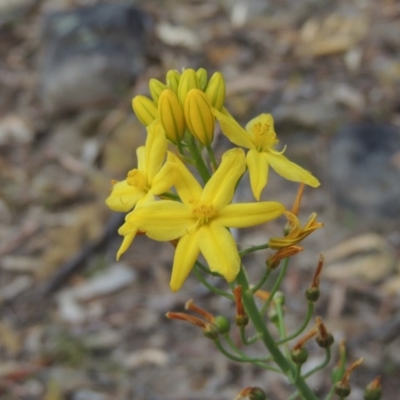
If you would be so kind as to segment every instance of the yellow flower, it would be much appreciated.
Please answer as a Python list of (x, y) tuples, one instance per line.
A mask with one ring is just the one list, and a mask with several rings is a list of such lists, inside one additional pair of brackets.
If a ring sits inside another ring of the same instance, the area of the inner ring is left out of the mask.
[(280, 175), (289, 181), (302, 182), (313, 187), (317, 187), (321, 184), (313, 175), (288, 159), (283, 154), (284, 150), (280, 152), (274, 149), (275, 145), (279, 142), (274, 131), (273, 117), (269, 114), (262, 114), (250, 121), (244, 130), (232, 117), (224, 114), (215, 109), (212, 111), (218, 120), (224, 134), (229, 140), (235, 144), (249, 149), (246, 158), (246, 163), (249, 170), (251, 187), (253, 194), (258, 201), (260, 198), (261, 192), (267, 184), (269, 165)]
[(289, 211), (287, 211), (283, 214), (287, 217), (289, 226), (287, 235), (281, 238), (271, 238), (268, 243), (269, 247), (273, 249), (280, 249), (294, 245), (301, 241), (309, 235), (315, 230), (323, 227), (323, 223), (318, 222), (316, 221), (317, 215), (316, 213), (312, 213), (304, 227), (302, 228), (299, 220), (297, 216)]
[[(127, 179), (114, 183), (111, 195), (105, 200), (108, 207), (115, 211), (122, 212), (128, 212), (138, 205), (153, 201), (155, 196), (159, 195), (169, 190), (174, 183), (176, 166), (169, 162), (167, 162), (163, 165), (167, 147), (167, 142), (165, 136), (159, 134), (153, 126), (148, 128), (148, 134), (145, 146), (141, 146), (137, 150), (138, 167), (128, 172)], [(117, 260), (124, 253), (135, 237), (137, 230), (132, 230), (129, 235), (125, 237), (117, 256)]]
[(233, 197), (236, 183), (245, 171), (245, 156), (242, 149), (236, 148), (226, 152), (219, 167), (203, 189), (187, 168), (177, 157), (170, 153), (169, 160), (177, 165), (178, 173), (175, 185), (178, 194), (182, 202), (163, 200), (144, 204), (136, 208), (134, 212), (127, 216), (125, 224), (120, 228), (119, 233), (123, 235), (128, 235), (136, 229), (146, 232), (147, 236), (157, 241), (170, 241), (180, 238), (176, 249), (170, 285), (172, 290), (176, 291), (180, 289), (201, 252), (209, 264), (210, 270), (219, 273), (229, 282), (235, 279), (240, 269), (241, 262), (235, 241), (227, 227), (242, 228), (257, 225), (278, 217), (284, 212), (284, 206), (276, 202), (270, 202), (230, 204)]

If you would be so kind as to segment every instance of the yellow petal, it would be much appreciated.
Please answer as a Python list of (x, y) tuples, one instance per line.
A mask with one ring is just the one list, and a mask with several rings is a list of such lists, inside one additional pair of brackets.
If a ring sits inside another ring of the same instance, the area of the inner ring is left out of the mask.
[(219, 212), (217, 220), (223, 226), (234, 228), (245, 228), (261, 224), (281, 216), (285, 210), (285, 207), (281, 204), (277, 202), (259, 202), (257, 203), (241, 203), (228, 205), (221, 210)]
[(201, 202), (212, 203), (216, 210), (218, 210), (231, 202), (233, 197), (236, 184), (238, 180), (243, 174), (245, 171), (245, 158), (244, 151), (239, 148), (234, 148), (224, 153), (220, 166), (207, 183), (203, 191), (201, 198)]
[(168, 87), (176, 93), (177, 93), (178, 88), (181, 75), (178, 71), (174, 70), (169, 70), (166, 75), (166, 82)]
[(264, 130), (267, 131), (274, 131), (274, 121), (272, 116), (273, 115), (264, 113), (259, 115), (251, 120), (246, 124), (245, 129), (251, 134), (257, 124), (263, 126)]
[(155, 194), (155, 195), (159, 195), (163, 193), (168, 191), (175, 183), (177, 179), (177, 165), (167, 161), (154, 178), (151, 184), (151, 192)]
[(183, 236), (179, 241), (175, 254), (174, 261), (170, 283), (171, 290), (175, 292), (179, 290), (183, 284), (190, 272), (199, 255), (200, 251), (198, 241), (198, 228), (192, 232)]
[(236, 277), (240, 269), (241, 262), (236, 245), (235, 241), (228, 230), (217, 222), (213, 220), (210, 224), (201, 226), (199, 230), (199, 240), (200, 250), (207, 262), (211, 271), (221, 274), (228, 282), (232, 282)]
[(222, 131), (225, 136), (233, 143), (239, 146), (251, 149), (254, 148), (254, 143), (253, 145), (252, 139), (248, 132), (241, 127), (236, 121), (233, 117), (224, 114), (213, 108), (212, 111), (215, 116), (219, 122)]
[(196, 72), (197, 78), (198, 76), (199, 88), (200, 90), (204, 90), (207, 85), (207, 80), (208, 76), (207, 71), (203, 68), (199, 68)]
[(142, 146), (141, 146), (136, 149), (137, 167), (138, 165), (137, 169), (144, 172), (146, 169), (146, 147)]
[(201, 186), (192, 174), (185, 165), (177, 156), (170, 152), (168, 152), (168, 161), (175, 163), (178, 167), (177, 175), (178, 174), (175, 184), (175, 187), (179, 196), (183, 203), (189, 206), (195, 201), (199, 200), (201, 196), (202, 190)]
[(249, 172), (250, 179), (250, 183), (253, 194), (257, 201), (260, 200), (261, 193), (267, 183), (269, 170), (268, 157), (265, 152), (259, 152), (252, 149), (247, 152), (246, 158), (246, 162)]
[(145, 195), (144, 192), (130, 185), (128, 185), (126, 180), (124, 180), (114, 184), (112, 191), (110, 195), (106, 200), (107, 206), (114, 211), (121, 212), (127, 212), (131, 210), (137, 203), (139, 199)]
[(137, 228), (135, 231), (129, 234), (124, 237), (121, 245), (117, 253), (116, 259), (119, 260), (121, 256), (125, 253), (130, 246), (134, 239), (136, 235), (137, 231)]
[(176, 239), (186, 234), (194, 225), (196, 221), (192, 217), (192, 212), (190, 208), (179, 202), (167, 200), (146, 203), (142, 206), (138, 207), (126, 217), (126, 222), (119, 230), (120, 234), (124, 235), (126, 231), (122, 228), (129, 223), (131, 223), (142, 231), (146, 232), (147, 236), (155, 240), (162, 241), (168, 241)]
[(318, 187), (321, 183), (311, 173), (294, 163), (281, 154), (277, 154), (267, 153), (268, 157), (268, 161), (270, 165), (275, 171), (284, 178), (288, 180), (298, 182), (302, 182), (310, 186), (314, 187)]
[(156, 174), (158, 173), (162, 166), (166, 154), (167, 146), (167, 141), (165, 136), (160, 134), (156, 129), (148, 129), (148, 132), (145, 147), (145, 173), (147, 177), (148, 182), (151, 183)]

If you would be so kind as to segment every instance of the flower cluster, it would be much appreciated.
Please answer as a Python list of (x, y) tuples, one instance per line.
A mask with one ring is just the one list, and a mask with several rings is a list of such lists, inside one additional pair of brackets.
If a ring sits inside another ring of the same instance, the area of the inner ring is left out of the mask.
[[(128, 249), (138, 232), (144, 232), (149, 238), (159, 241), (177, 241), (170, 285), (173, 291), (179, 290), (201, 253), (207, 262), (211, 272), (222, 275), (229, 283), (236, 279), (241, 267), (241, 259), (234, 239), (228, 228), (244, 228), (261, 224), (281, 216), (285, 211), (284, 205), (274, 201), (258, 201), (267, 182), (269, 166), (286, 179), (317, 187), (319, 181), (307, 171), (287, 159), (276, 147), (278, 143), (271, 114), (262, 114), (249, 122), (244, 130), (224, 107), (226, 86), (222, 74), (217, 72), (208, 79), (205, 69), (186, 69), (181, 73), (171, 70), (166, 74), (166, 84), (151, 78), (149, 85), (151, 97), (137, 96), (133, 99), (132, 104), (137, 117), (147, 129), (147, 139), (145, 145), (137, 149), (138, 166), (128, 173), (125, 180), (114, 183), (112, 191), (106, 202), (112, 210), (129, 213), (119, 231), (124, 238), (117, 255), (117, 259)], [(219, 164), (216, 160), (211, 146), (213, 141), (216, 121), (226, 137), (236, 146), (223, 154)], [(247, 170), (249, 173), (252, 191), (256, 201), (249, 203), (232, 203), (238, 183)], [(202, 179), (201, 184), (186, 164), (193, 165)], [(291, 236), (305, 236), (308, 232), (306, 228), (302, 234), (297, 227)], [(176, 147), (176, 151), (168, 151), (168, 142)], [(207, 158), (202, 154), (204, 149), (207, 154)], [(242, 148), (248, 149), (247, 154)]]

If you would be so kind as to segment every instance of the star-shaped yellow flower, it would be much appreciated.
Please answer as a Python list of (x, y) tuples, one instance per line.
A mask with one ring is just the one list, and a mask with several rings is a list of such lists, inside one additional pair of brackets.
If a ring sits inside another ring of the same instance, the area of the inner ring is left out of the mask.
[[(126, 179), (122, 181), (114, 183), (112, 191), (110, 195), (106, 200), (106, 205), (114, 211), (123, 212), (128, 212), (138, 205), (153, 201), (155, 197), (167, 191), (173, 186), (175, 179), (175, 167), (172, 163), (168, 162), (163, 165), (167, 147), (167, 140), (165, 135), (161, 134), (153, 127), (148, 127), (148, 134), (145, 146), (142, 146), (137, 149), (137, 156), (138, 164), (136, 169), (132, 169), (128, 174)], [(126, 251), (136, 235), (137, 231), (132, 230), (130, 234), (125, 236), (122, 244), (117, 254), (117, 260)]]
[(170, 241), (180, 238), (176, 249), (170, 285), (172, 290), (176, 291), (180, 289), (201, 252), (209, 264), (210, 270), (221, 274), (229, 283), (235, 279), (239, 271), (241, 263), (235, 241), (227, 227), (236, 228), (248, 227), (264, 223), (281, 215), (284, 211), (284, 206), (276, 202), (269, 202), (230, 204), (233, 197), (236, 183), (245, 171), (245, 156), (242, 149), (236, 148), (226, 152), (219, 167), (203, 189), (183, 163), (173, 154), (169, 154), (169, 160), (177, 165), (178, 171), (175, 185), (178, 195), (183, 202), (164, 200), (144, 204), (136, 208), (134, 212), (127, 216), (125, 224), (120, 228), (119, 233), (123, 235), (129, 235), (136, 229), (146, 232), (147, 236), (157, 241)]
[(273, 117), (269, 114), (262, 114), (251, 120), (246, 126), (244, 130), (227, 112), (223, 113), (213, 108), (213, 112), (220, 124), (222, 132), (230, 141), (239, 146), (244, 147), (249, 149), (246, 158), (246, 162), (249, 172), (252, 191), (255, 198), (259, 201), (262, 190), (267, 185), (269, 165), (280, 175), (289, 181), (302, 182), (313, 187), (317, 187), (321, 184), (313, 175), (288, 159), (283, 154), (284, 150), (280, 152), (274, 148), (279, 141), (274, 130), (274, 124)]

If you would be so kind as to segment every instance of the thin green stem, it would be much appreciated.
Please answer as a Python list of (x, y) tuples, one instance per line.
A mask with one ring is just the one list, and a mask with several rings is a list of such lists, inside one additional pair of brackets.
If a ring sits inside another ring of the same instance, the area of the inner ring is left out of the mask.
[(335, 393), (335, 383), (330, 390), (325, 398), (325, 400), (331, 400)]
[(202, 275), (198, 270), (197, 261), (193, 270), (195, 274), (197, 279), (206, 287), (211, 291), (222, 296), (227, 298), (232, 301), (234, 300), (234, 296), (233, 295), (218, 288), (209, 283)]
[(249, 338), (247, 338), (245, 332), (245, 328), (244, 326), (240, 326), (240, 334), (242, 342), (242, 343), (246, 345), (250, 345), (254, 343), (260, 339), (261, 335), (258, 333), (253, 336)]
[(309, 302), (306, 316), (301, 326), (293, 333), (286, 337), (282, 338), (276, 342), (279, 345), (287, 342), (295, 338), (301, 334), (304, 331), (308, 324), (311, 318), (313, 311), (314, 307), (314, 303), (313, 302)]
[(166, 192), (159, 195), (159, 197), (164, 198), (166, 198), (174, 200), (180, 200), (179, 196), (174, 193), (168, 192)]
[(320, 364), (314, 368), (303, 375), (304, 380), (318, 371), (321, 370), (326, 367), (329, 363), (331, 359), (331, 348), (329, 347), (327, 348), (326, 349), (326, 355), (324, 361)]
[(261, 368), (270, 370), (276, 372), (280, 373), (282, 372), (278, 369), (265, 364), (263, 360), (255, 358), (251, 358), (247, 356), (243, 353), (243, 356), (237, 356), (229, 352), (222, 346), (221, 342), (217, 339), (214, 342), (219, 351), (228, 358), (234, 361), (242, 363), (251, 363), (261, 367)]
[(218, 164), (215, 158), (214, 152), (213, 151), (211, 147), (212, 146), (206, 146), (206, 149), (208, 154), (210, 158), (211, 164), (215, 172), (216, 169), (217, 171), (218, 165)]
[[(229, 334), (228, 334), (223, 335), (223, 336), (227, 343), (230, 348), (235, 352), (244, 358), (250, 359), (249, 358), (241, 349), (236, 346)], [(267, 357), (265, 358), (260, 358), (255, 360), (258, 360), (259, 362), (263, 362), (265, 363), (273, 361), (272, 357)]]
[(251, 289), (253, 294), (260, 290), (269, 277), (272, 271), (271, 269), (266, 269), (266, 270), (263, 276), (257, 284)]
[(188, 147), (197, 169), (203, 181), (203, 183), (205, 183), (209, 180), (211, 176), (209, 171), (199, 150), (196, 142), (192, 134), (188, 135)]
[[(284, 338), (286, 335), (286, 328), (285, 328), (283, 312), (282, 305), (281, 303), (274, 303), (278, 319), (278, 329), (280, 337), (280, 338)], [(288, 359), (290, 359), (290, 350), (286, 342), (285, 345), (285, 354)]]
[(241, 258), (248, 254), (249, 254), (256, 251), (265, 249), (269, 248), (269, 246), (268, 244), (264, 244), (262, 245), (252, 246), (239, 252), (239, 254)]
[(268, 308), (275, 294), (278, 290), (279, 289), (284, 278), (286, 274), (289, 262), (289, 258), (286, 258), (278, 276), (278, 277), (270, 293), (269, 297), (264, 304), (261, 309), (261, 313), (264, 313)]
[[(276, 344), (265, 323), (263, 316), (259, 311), (249, 285), (247, 277), (243, 266), (240, 270), (236, 280), (237, 283), (242, 286), (242, 300), (247, 313), (257, 332), (261, 334), (261, 339), (269, 352), (280, 369), (285, 375), (295, 377), (295, 367), (284, 355)], [(294, 384), (302, 397), (307, 400), (318, 400), (315, 395), (302, 377), (298, 376)]]
[(176, 145), (179, 153), (182, 155), (185, 155), (184, 152), (183, 148), (182, 143), (181, 141), (178, 141)]

